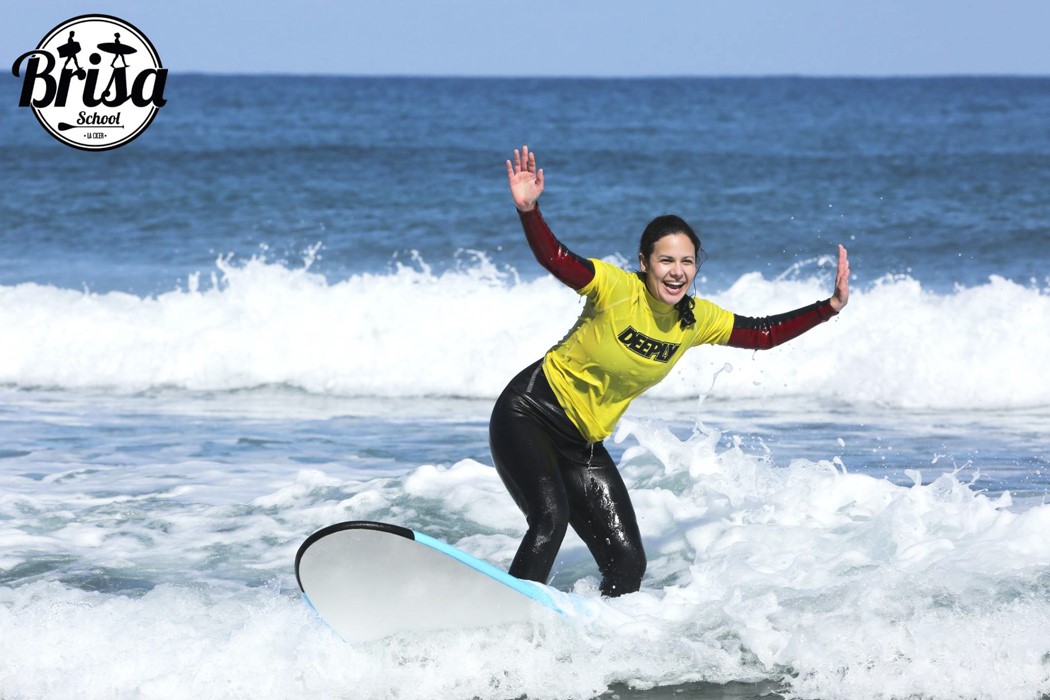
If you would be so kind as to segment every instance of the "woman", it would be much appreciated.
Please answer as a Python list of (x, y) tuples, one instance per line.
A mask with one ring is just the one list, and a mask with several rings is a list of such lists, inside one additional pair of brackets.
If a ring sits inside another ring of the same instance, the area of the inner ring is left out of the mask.
[(541, 266), (588, 299), (579, 319), (563, 340), (513, 379), (496, 402), (490, 422), (490, 446), (497, 471), (526, 518), (529, 527), (508, 572), (514, 576), (546, 583), (567, 528), (570, 524), (592, 552), (602, 574), (601, 593), (612, 597), (638, 591), (647, 564), (629, 493), (603, 443), (632, 399), (661, 380), (690, 346), (708, 343), (751, 349), (767, 349), (791, 339), (837, 314), (847, 304), (849, 268), (846, 250), (840, 245), (834, 296), (792, 312), (759, 319), (736, 316), (710, 302), (687, 294), (703, 256), (700, 240), (686, 222), (675, 216), (659, 216), (644, 230), (639, 248), (640, 272), (633, 274), (598, 260), (581, 258), (564, 247), (552, 234), (536, 205), (544, 186), (543, 171), (536, 168), (535, 155), (523, 146), (507, 164), (509, 185), (528, 242)]

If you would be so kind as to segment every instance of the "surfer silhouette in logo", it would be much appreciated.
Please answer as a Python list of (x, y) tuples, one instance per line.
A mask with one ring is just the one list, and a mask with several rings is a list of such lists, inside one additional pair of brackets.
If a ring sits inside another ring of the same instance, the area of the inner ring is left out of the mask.
[[(136, 52), (136, 48), (120, 43), (120, 33), (116, 32), (114, 42), (106, 42), (98, 44), (97, 48), (102, 51), (114, 55), (110, 65), (114, 70), (119, 70), (128, 68), (128, 64), (125, 57)], [(118, 59), (124, 64), (120, 68), (115, 65)]]
[(689, 292), (698, 270), (705, 257), (698, 234), (682, 219), (673, 215), (658, 216), (644, 230), (638, 248), (639, 271), (630, 272), (597, 259), (579, 257), (557, 240), (541, 216), (537, 201), (544, 188), (543, 170), (537, 170), (535, 155), (525, 147), (506, 163), (511, 193), (528, 243), (540, 265), (587, 300), (575, 326), (539, 360), (520, 372), (497, 399), (490, 420), (490, 449), (498, 475), (525, 516), (528, 528), (508, 572), (515, 577), (546, 583), (569, 525), (588, 547), (602, 574), (600, 591), (614, 597), (639, 590), (647, 563), (641, 536), (628, 490), (604, 443), (632, 400), (662, 380), (689, 348), (709, 343), (754, 350), (771, 348), (792, 339), (836, 315), (847, 304), (849, 268), (846, 249), (840, 245), (834, 293), (831, 297), (779, 315), (757, 318), (739, 316)]
[[(113, 42), (105, 42), (97, 45), (98, 50), (114, 55), (110, 65), (113, 70), (111, 77), (103, 93), (103, 98), (108, 98), (115, 87), (117, 95), (126, 95), (126, 74), (128, 66), (126, 56), (138, 52), (136, 48), (120, 43), (120, 34), (118, 31)], [(122, 62), (122, 66), (115, 65), (118, 60)], [(93, 54), (92, 59), (98, 54)]]
[(58, 48), (59, 57), (66, 59), (63, 65), (63, 71), (67, 68), (71, 59), (76, 69), (75, 73), (78, 78), (82, 78), (84, 74), (83, 69), (79, 66), (77, 55), (81, 50), (80, 43), (74, 40), (75, 32), (70, 30), (68, 41)]

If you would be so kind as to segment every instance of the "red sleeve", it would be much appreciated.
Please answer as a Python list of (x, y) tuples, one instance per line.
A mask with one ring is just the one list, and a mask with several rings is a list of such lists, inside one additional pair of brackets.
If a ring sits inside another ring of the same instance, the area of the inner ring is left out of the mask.
[(829, 300), (824, 300), (802, 308), (782, 314), (761, 318), (753, 318), (736, 315), (734, 319), (734, 326), (727, 344), (732, 347), (751, 349), (769, 349), (792, 339), (838, 314), (832, 308)]
[(594, 267), (590, 261), (573, 253), (557, 240), (543, 219), (538, 206), (527, 212), (518, 212), (525, 232), (526, 238), (538, 262), (558, 279), (575, 290), (579, 290), (586, 286), (594, 277)]

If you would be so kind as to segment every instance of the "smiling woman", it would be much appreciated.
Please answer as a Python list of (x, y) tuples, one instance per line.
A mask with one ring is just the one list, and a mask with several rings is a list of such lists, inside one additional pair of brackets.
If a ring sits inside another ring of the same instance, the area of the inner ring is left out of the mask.
[(541, 359), (517, 375), (498, 398), (490, 422), (490, 446), (497, 471), (527, 520), (528, 529), (509, 570), (512, 575), (545, 584), (569, 524), (586, 544), (602, 572), (601, 592), (612, 597), (639, 590), (647, 561), (627, 488), (603, 444), (632, 400), (663, 379), (688, 348), (706, 343), (753, 349), (767, 349), (791, 339), (837, 314), (847, 304), (849, 269), (846, 249), (840, 245), (835, 291), (831, 298), (784, 314), (757, 319), (739, 316), (688, 293), (703, 256), (700, 239), (686, 222), (673, 214), (657, 217), (644, 230), (639, 247), (640, 272), (632, 274), (599, 260), (582, 258), (559, 243), (544, 221), (536, 204), (544, 185), (542, 169), (537, 169), (535, 155), (523, 146), (507, 164), (509, 184), (528, 242), (541, 265), (588, 300), (572, 330)]

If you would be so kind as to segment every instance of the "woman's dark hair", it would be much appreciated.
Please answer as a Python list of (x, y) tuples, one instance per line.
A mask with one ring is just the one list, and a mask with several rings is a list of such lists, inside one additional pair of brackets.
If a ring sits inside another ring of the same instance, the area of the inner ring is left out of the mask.
[[(656, 242), (667, 235), (680, 233), (686, 235), (694, 245), (696, 253), (696, 266), (698, 270), (700, 266), (707, 258), (707, 254), (703, 249), (699, 237), (685, 220), (675, 215), (663, 215), (657, 217), (650, 222), (642, 233), (639, 245), (639, 252), (644, 260), (648, 261), (653, 252)], [(675, 306), (679, 313), (680, 326), (684, 329), (695, 325), (695, 318), (692, 311), (695, 304), (693, 297), (687, 293)], [(644, 282), (646, 276), (645, 272), (639, 271), (638, 275)]]

